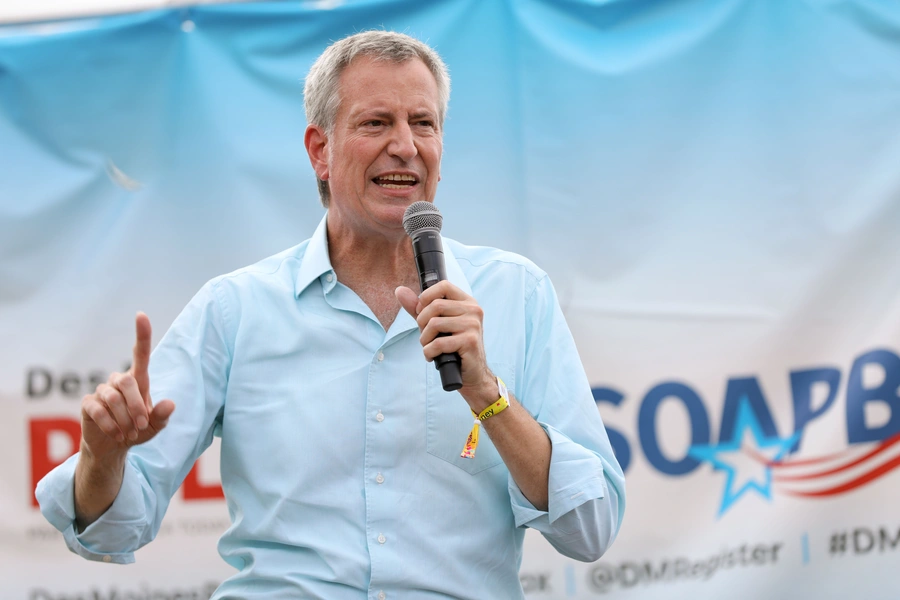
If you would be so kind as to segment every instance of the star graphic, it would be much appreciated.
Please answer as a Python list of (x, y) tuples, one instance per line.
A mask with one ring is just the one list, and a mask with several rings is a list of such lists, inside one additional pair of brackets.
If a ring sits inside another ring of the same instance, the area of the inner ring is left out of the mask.
[(688, 453), (693, 457), (710, 463), (715, 469), (726, 473), (726, 479), (719, 511), (717, 516), (721, 517), (743, 494), (753, 489), (770, 501), (772, 477), (769, 463), (762, 463), (763, 471), (762, 482), (753, 477), (744, 477), (744, 483), (739, 486), (738, 469), (739, 458), (745, 458), (748, 454), (744, 449), (745, 438), (752, 438), (752, 447), (748, 449), (750, 455), (762, 455), (771, 462), (777, 461), (787, 454), (800, 438), (802, 431), (797, 431), (788, 438), (770, 437), (765, 435), (746, 398), (742, 398), (738, 408), (738, 415), (733, 439), (729, 441), (721, 441), (716, 445), (708, 444), (691, 446)]

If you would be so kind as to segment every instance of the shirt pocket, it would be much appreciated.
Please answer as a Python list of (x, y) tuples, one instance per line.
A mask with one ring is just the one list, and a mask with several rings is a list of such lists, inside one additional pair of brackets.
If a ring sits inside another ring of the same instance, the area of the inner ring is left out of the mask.
[[(445, 392), (442, 387), (438, 370), (430, 363), (427, 370), (426, 413), (426, 448), (428, 453), (449, 463), (471, 474), (475, 474), (501, 463), (502, 459), (485, 431), (484, 425), (480, 426), (478, 446), (474, 458), (462, 458), (461, 453), (474, 423), (474, 417), (468, 405), (458, 392)], [(514, 369), (510, 364), (490, 365), (492, 372), (503, 380), (510, 392), (514, 394)]]

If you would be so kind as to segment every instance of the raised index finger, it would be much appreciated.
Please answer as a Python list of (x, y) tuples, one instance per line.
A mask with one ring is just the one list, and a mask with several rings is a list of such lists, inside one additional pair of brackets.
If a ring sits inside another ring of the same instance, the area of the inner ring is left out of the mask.
[(144, 312), (138, 312), (135, 319), (136, 333), (136, 340), (133, 351), (132, 373), (137, 383), (141, 395), (145, 402), (149, 397), (149, 379), (148, 370), (151, 347), (152, 330), (149, 318)]

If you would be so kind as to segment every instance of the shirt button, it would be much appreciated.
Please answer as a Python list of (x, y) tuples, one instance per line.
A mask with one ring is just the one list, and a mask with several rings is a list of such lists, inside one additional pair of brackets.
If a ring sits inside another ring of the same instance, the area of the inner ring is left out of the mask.
[(383, 475), (380, 473), (378, 473), (375, 479), (378, 484), (382, 484), (383, 483), (385, 479)]
[(334, 278), (333, 274), (329, 273), (326, 276), (326, 281), (328, 282), (332, 282)]
[(379, 352), (377, 356), (377, 360), (380, 362), (384, 360), (385, 357), (383, 352)]
[(385, 417), (384, 416), (381, 411), (379, 411), (376, 416), (376, 421), (381, 422), (383, 421)]
[(385, 592), (381, 591), (380, 591), (378, 595), (378, 599), (381, 600), (385, 600), (386, 596)]
[(110, 563), (112, 559), (113, 558), (109, 555), (104, 555), (102, 559), (102, 561), (106, 563)]
[(377, 539), (380, 544), (384, 544), (386, 542), (386, 538), (383, 534), (379, 534), (378, 538)]

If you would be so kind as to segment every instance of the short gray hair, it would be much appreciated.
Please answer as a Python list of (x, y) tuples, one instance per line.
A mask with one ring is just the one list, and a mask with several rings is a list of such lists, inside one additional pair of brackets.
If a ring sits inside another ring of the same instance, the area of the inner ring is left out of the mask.
[[(305, 80), (304, 93), (304, 105), (308, 124), (322, 127), (329, 136), (333, 133), (336, 117), (340, 103), (339, 80), (344, 69), (356, 58), (362, 56), (381, 61), (387, 61), (399, 64), (417, 58), (423, 62), (433, 75), (437, 84), (439, 105), (438, 121), (442, 129), (449, 101), (450, 89), (450, 79), (447, 67), (436, 51), (426, 44), (406, 34), (388, 31), (365, 31), (344, 38), (330, 45), (313, 64)], [(327, 208), (330, 196), (327, 182), (318, 179), (319, 194), (323, 205)]]

